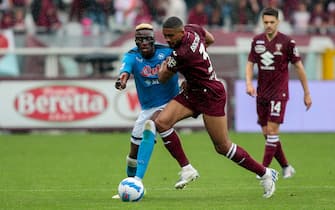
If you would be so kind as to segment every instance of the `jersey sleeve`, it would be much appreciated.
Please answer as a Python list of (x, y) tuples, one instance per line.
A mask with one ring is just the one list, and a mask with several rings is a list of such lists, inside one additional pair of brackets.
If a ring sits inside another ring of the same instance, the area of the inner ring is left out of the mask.
[(248, 57), (248, 61), (253, 62), (251, 63), (256, 63), (256, 61), (255, 54), (253, 50), (255, 45), (255, 39), (253, 39), (251, 45)]
[(128, 72), (126, 73), (131, 74), (133, 73), (133, 69), (132, 67), (134, 63), (135, 58), (135, 54), (130, 52), (129, 52), (125, 54), (122, 59), (122, 63), (119, 71), (120, 73), (120, 74), (124, 72)]
[(296, 45), (296, 44), (295, 40), (291, 39), (290, 40), (288, 44), (288, 55), (289, 55), (288, 57), (290, 62), (294, 64), (295, 63), (301, 60), (300, 54)]
[(185, 26), (185, 29), (188, 30), (193, 31), (197, 33), (202, 37), (205, 37), (206, 35), (206, 33), (204, 29), (202, 29), (204, 28), (200, 26), (195, 24), (189, 24)]

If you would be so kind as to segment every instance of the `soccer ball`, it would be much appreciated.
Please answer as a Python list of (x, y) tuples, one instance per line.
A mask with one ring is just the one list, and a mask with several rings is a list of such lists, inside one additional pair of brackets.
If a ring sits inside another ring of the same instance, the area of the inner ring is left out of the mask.
[(127, 177), (121, 181), (118, 187), (118, 193), (122, 201), (127, 202), (131, 201), (134, 202), (139, 201), (143, 198), (144, 192), (144, 187), (141, 181), (136, 179), (132, 177)]

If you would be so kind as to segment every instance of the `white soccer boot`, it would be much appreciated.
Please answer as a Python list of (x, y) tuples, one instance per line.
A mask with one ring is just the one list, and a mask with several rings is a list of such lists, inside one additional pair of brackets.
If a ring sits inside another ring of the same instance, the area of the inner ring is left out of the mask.
[(293, 176), (296, 172), (294, 168), (290, 165), (286, 166), (288, 167), (283, 167), (282, 170), (282, 174), (284, 179), (290, 178), (294, 177)]
[(199, 177), (201, 177), (200, 176), (197, 170), (195, 169), (190, 165), (188, 165), (179, 172), (180, 178), (175, 185), (175, 188), (178, 189), (183, 189), (186, 185), (192, 181), (193, 181)]
[(261, 177), (261, 181), (260, 182), (264, 189), (264, 192), (263, 197), (265, 198), (269, 198), (274, 194), (275, 190), (275, 183), (278, 179), (278, 175), (279, 173), (275, 170), (270, 168), (266, 168), (266, 173)]

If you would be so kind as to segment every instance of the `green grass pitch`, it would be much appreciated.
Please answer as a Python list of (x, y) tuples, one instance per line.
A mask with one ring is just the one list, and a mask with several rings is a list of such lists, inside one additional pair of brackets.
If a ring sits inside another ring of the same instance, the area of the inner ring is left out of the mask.
[[(277, 183), (277, 190), (272, 198), (268, 199), (262, 198), (262, 189), (254, 174), (238, 166), (222, 156), (216, 154), (207, 134), (203, 132), (196, 132), (191, 134), (181, 133), (184, 148), (191, 162), (198, 170), (201, 176), (198, 180), (190, 184), (183, 190), (175, 190), (173, 186), (178, 178), (179, 167), (165, 149), (160, 139), (158, 139), (144, 182), (147, 192), (143, 200), (136, 203), (125, 203), (111, 198), (115, 193), (119, 183), (125, 176), (125, 160), (129, 147), (129, 133), (104, 133), (45, 135), (47, 134), (21, 135), (0, 135), (0, 209), (60, 210), (65, 209), (73, 210), (132, 209), (158, 210), (162, 209), (181, 210), (231, 209), (236, 210), (327, 210), (335, 209), (335, 133), (281, 134), (282, 143), (286, 151), (287, 156), (291, 163), (296, 168), (297, 174), (292, 179), (284, 180), (281, 177)], [(260, 161), (262, 157), (264, 148), (264, 141), (261, 134), (237, 133), (230, 133), (231, 139), (247, 150), (256, 160)], [(271, 166), (279, 170), (279, 166), (275, 160)]]

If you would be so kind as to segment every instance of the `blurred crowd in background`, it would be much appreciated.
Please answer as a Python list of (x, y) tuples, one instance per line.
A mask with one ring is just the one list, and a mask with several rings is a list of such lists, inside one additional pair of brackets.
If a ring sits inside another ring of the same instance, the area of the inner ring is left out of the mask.
[(202, 25), (208, 28), (222, 29), (227, 31), (250, 32), (258, 33), (263, 29), (260, 20), (260, 14), (263, 8), (269, 6), (278, 8), (280, 12), (281, 27), (286, 33), (303, 34), (320, 34), (324, 35), (335, 34), (335, 0), (202, 0), (198, 1), (194, 0), (0, 0), (0, 10), (1, 14), (0, 25), (0, 29), (12, 29), (16, 33), (55, 33), (61, 29), (69, 34), (82, 34), (87, 35), (101, 33), (108, 31), (121, 32), (132, 30), (134, 26), (141, 22), (149, 22), (159, 27), (167, 16), (177, 16), (183, 19), (185, 23), (193, 23)]

